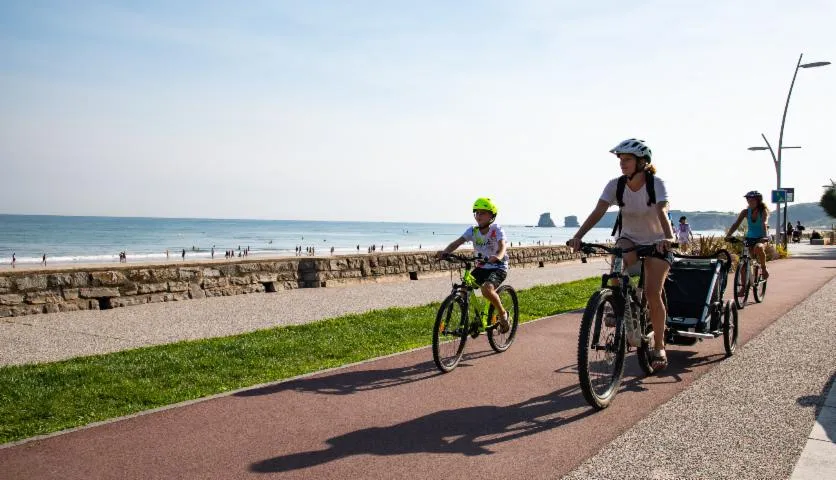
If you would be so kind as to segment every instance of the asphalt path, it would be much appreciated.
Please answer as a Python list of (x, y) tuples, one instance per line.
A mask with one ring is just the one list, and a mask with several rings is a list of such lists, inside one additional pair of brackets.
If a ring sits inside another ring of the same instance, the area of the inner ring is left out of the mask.
[[(725, 359), (722, 339), (669, 348), (670, 367), (658, 376), (643, 378), (632, 354), (628, 359), (625, 380), (613, 405), (600, 413), (587, 406), (577, 385), (576, 350), (580, 314), (566, 314), (522, 325), (516, 343), (505, 354), (493, 354), (484, 337), (468, 343), (465, 361), (452, 373), (443, 375), (436, 372), (427, 348), (310, 376), (242, 391), (62, 434), (0, 448), (0, 477), (20, 479), (175, 478), (434, 478), (555, 478), (566, 474)], [(794, 259), (772, 263), (767, 302), (749, 305), (741, 314), (740, 342), (744, 344), (836, 276), (836, 260)]]

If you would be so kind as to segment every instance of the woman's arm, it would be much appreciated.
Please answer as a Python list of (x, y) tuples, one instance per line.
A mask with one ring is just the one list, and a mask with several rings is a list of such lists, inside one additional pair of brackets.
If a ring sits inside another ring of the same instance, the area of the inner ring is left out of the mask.
[(746, 210), (742, 210), (735, 222), (727, 232), (725, 237), (731, 237), (738, 228), (742, 222), (745, 217), (746, 213)]
[(673, 239), (674, 237), (671, 224), (668, 218), (668, 201), (663, 201), (656, 204), (657, 217), (659, 218), (666, 239)]
[(573, 237), (580, 240), (585, 234), (599, 222), (611, 205), (605, 201), (599, 200), (596, 206)]

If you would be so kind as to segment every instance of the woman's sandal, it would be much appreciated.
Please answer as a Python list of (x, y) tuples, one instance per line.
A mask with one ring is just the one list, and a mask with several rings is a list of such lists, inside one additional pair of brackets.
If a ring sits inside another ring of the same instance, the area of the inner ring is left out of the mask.
[(666, 368), (668, 364), (668, 361), (666, 355), (665, 350), (657, 350), (655, 349), (650, 351), (650, 364), (654, 372), (662, 370)]

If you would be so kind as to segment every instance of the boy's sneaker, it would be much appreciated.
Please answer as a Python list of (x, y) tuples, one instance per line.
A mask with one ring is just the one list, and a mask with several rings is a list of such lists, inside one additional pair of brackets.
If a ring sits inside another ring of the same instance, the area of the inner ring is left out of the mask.
[(509, 312), (506, 311), (503, 316), (499, 319), (498, 324), (498, 330), (503, 334), (507, 333), (510, 329)]

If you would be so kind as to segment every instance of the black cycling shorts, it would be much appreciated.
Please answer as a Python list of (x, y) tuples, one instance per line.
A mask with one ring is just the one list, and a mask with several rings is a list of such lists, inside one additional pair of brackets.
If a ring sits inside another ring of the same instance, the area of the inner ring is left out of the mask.
[(477, 267), (471, 271), (474, 278), (479, 285), (483, 285), (485, 283), (490, 283), (497, 287), (507, 278), (507, 270), (498, 268), (492, 269), (481, 268)]
[(768, 243), (768, 239), (764, 238), (744, 238), (744, 240), (745, 246), (750, 248), (756, 246), (757, 244), (764, 243)]

